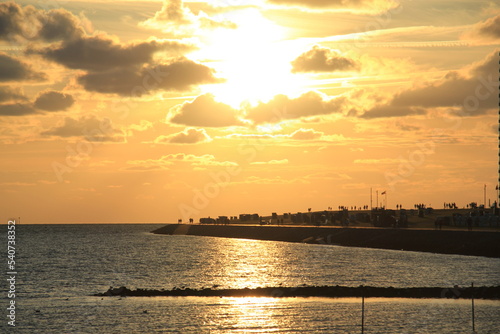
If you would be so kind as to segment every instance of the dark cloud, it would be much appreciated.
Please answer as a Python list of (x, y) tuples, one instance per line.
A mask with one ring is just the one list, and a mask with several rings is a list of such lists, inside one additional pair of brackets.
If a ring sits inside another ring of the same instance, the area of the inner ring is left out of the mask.
[(63, 9), (54, 9), (47, 11), (28, 6), (23, 7), (13, 2), (0, 3), (0, 40), (10, 40), (23, 39), (34, 40), (38, 39), (46, 41), (64, 40), (84, 35), (84, 30), (81, 24), (81, 20), (69, 12)]
[(359, 66), (356, 61), (342, 56), (338, 53), (330, 49), (317, 46), (314, 46), (312, 49), (302, 54), (292, 62), (292, 72), (326, 72), (357, 70)]
[(472, 35), (475, 36), (484, 37), (490, 39), (500, 39), (500, 14), (475, 25), (472, 30)]
[(170, 119), (171, 123), (193, 126), (216, 127), (224, 127), (228, 126), (241, 125), (241, 121), (237, 117), (238, 111), (226, 104), (215, 101), (213, 95), (208, 94), (197, 97), (194, 101), (173, 107), (170, 111), (173, 115)]
[(483, 61), (475, 64), (470, 70), (468, 75), (464, 75), (457, 72), (450, 72), (441, 80), (435, 83), (426, 84), (425, 86), (405, 91), (395, 96), (392, 102), (392, 106), (397, 106), (408, 107), (412, 106), (429, 107), (450, 107), (459, 106), (471, 109), (472, 104), (478, 104), (473, 112), (478, 114), (483, 113), (487, 110), (498, 107), (497, 91), (498, 87), (498, 62), (497, 51), (486, 57)]
[(344, 97), (335, 98), (330, 100), (325, 100), (317, 93), (310, 91), (297, 98), (291, 99), (284, 95), (277, 95), (270, 101), (266, 103), (261, 103), (248, 111), (246, 118), (253, 121), (255, 124), (266, 123), (276, 123), (282, 120), (291, 119), (296, 119), (318, 115), (322, 115), (342, 112), (346, 101)]
[(63, 9), (55, 9), (46, 13), (41, 28), (38, 32), (38, 37), (45, 41), (66, 40), (72, 40), (85, 35), (85, 32), (81, 25), (81, 20), (71, 13)]
[(89, 141), (96, 142), (125, 142), (125, 136), (122, 130), (116, 129), (113, 125), (110, 119), (106, 118), (100, 119), (92, 115), (83, 117), (78, 119), (67, 117), (62, 124), (49, 130), (42, 132), (41, 135), (63, 137), (81, 137)]
[(482, 60), (472, 65), (470, 71), (470, 75), (476, 77), (485, 77), (494, 74), (498, 73), (499, 69), (498, 64), (499, 66), (498, 54), (499, 56), (500, 49), (498, 49), (490, 54)]
[(0, 116), (22, 116), (36, 113), (36, 111), (33, 107), (31, 103), (13, 103), (11, 104), (4, 104), (0, 105)]
[(23, 95), (20, 89), (10, 88), (11, 87), (0, 86), (0, 103), (11, 101), (27, 101), (28, 99), (27, 97)]
[(470, 67), (467, 74), (455, 71), (449, 72), (443, 79), (400, 92), (388, 103), (384, 105), (379, 105), (361, 115), (366, 118), (399, 116), (412, 115), (420, 115), (426, 112), (424, 108), (447, 107), (453, 108), (460, 107), (462, 111), (457, 114), (471, 116), (483, 114), (489, 110), (498, 108), (498, 97), (497, 99), (499, 81), (498, 80), (498, 50), (487, 56), (484, 60), (474, 64)]
[(193, 86), (203, 84), (218, 83), (222, 81), (215, 77), (212, 69), (204, 65), (196, 63), (185, 58), (177, 58), (167, 64), (149, 65), (140, 68), (130, 67), (123, 67), (101, 72), (93, 72), (83, 75), (78, 78), (78, 82), (87, 90), (103, 93), (113, 93), (126, 96), (139, 96), (159, 90), (176, 91), (185, 91), (190, 90)]
[(121, 44), (104, 35), (97, 35), (99, 36), (84, 37), (71, 40), (41, 49), (35, 49), (27, 50), (28, 54), (38, 54), (47, 59), (58, 63), (72, 69), (82, 69), (92, 71), (104, 71), (116, 68), (126, 68), (146, 63), (152, 61), (153, 54), (160, 51), (165, 51), (177, 53), (193, 49), (193, 47), (174, 41), (165, 41), (153, 40), (139, 43)]
[(37, 109), (48, 111), (55, 111), (64, 110), (72, 106), (75, 101), (71, 95), (58, 92), (54, 91), (48, 91), (40, 94), (35, 100), (34, 105)]
[(160, 136), (154, 140), (155, 143), (159, 143), (186, 144), (195, 144), (199, 143), (208, 142), (212, 140), (209, 136), (204, 129), (188, 128), (181, 132), (177, 133), (167, 136)]
[(44, 75), (36, 72), (32, 70), (30, 66), (16, 59), (9, 56), (4, 53), (0, 53), (0, 81), (3, 82), (12, 81), (35, 80), (40, 80), (44, 79)]
[(373, 108), (369, 110), (364, 112), (361, 116), (363, 118), (375, 118), (396, 117), (400, 117), (414, 115), (422, 115), (426, 114), (426, 109), (419, 107), (408, 107), (388, 105), (381, 105)]

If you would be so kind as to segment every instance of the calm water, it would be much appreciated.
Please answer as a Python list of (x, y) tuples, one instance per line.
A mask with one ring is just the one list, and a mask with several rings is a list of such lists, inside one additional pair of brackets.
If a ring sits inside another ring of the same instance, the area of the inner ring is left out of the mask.
[[(125, 286), (133, 288), (213, 287), (242, 288), (246, 287), (316, 285), (425, 286), (451, 287), (455, 285), (500, 285), (500, 259), (331, 246), (187, 236), (165, 236), (148, 233), (159, 225), (18, 225), (17, 325), (15, 332), (26, 333), (263, 333), (271, 332), (292, 333), (360, 333), (360, 300), (355, 298), (341, 299), (311, 298), (211, 298), (206, 297), (108, 298), (91, 297), (94, 293), (106, 291), (111, 286)], [(366, 299), (366, 333), (470, 333), (470, 300), (455, 300)], [(481, 333), (500, 333), (500, 302), (476, 300), (476, 329)], [(3, 310), (8, 305), (4, 284), (2, 294)], [(0, 331), (6, 332), (9, 328), (4, 320), (0, 325)], [(6, 232), (3, 225), (3, 241)]]

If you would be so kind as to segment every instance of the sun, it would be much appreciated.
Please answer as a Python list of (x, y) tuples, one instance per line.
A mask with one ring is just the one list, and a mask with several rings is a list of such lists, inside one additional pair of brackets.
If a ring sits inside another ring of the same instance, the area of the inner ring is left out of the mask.
[(254, 9), (245, 9), (231, 14), (230, 20), (237, 23), (238, 28), (213, 31), (205, 40), (207, 47), (196, 57), (210, 61), (209, 65), (215, 69), (218, 75), (227, 80), (223, 84), (203, 86), (204, 93), (212, 93), (218, 101), (226, 103), (236, 108), (240, 107), (243, 102), (254, 104), (259, 101), (268, 101), (277, 94), (296, 95), (303, 91), (304, 83), (302, 76), (291, 74), (291, 62), (297, 53), (296, 46), (288, 43), (283, 29), (267, 19), (258, 11)]

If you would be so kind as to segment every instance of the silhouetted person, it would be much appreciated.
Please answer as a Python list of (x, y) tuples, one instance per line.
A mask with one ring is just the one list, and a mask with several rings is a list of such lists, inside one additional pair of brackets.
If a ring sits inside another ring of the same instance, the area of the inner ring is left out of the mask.
[(472, 226), (473, 220), (472, 222), (472, 217), (468, 216), (470, 217), (467, 217), (467, 222), (468, 230), (470, 231), (472, 230)]

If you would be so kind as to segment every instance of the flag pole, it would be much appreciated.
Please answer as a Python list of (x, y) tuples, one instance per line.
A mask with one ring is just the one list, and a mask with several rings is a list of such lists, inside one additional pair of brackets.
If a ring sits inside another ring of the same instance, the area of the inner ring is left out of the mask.
[(372, 210), (372, 188), (370, 188), (370, 210)]

